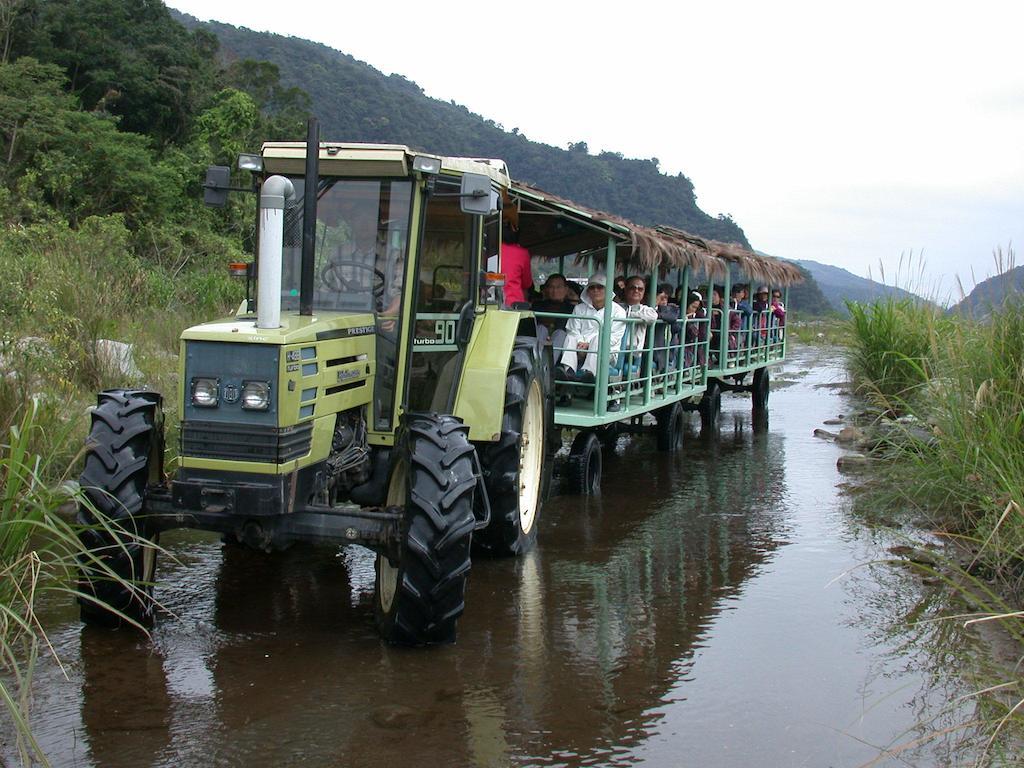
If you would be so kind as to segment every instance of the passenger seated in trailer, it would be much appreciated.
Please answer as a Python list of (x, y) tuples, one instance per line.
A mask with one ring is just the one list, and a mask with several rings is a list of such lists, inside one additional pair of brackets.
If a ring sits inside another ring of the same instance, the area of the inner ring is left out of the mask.
[[(574, 305), (567, 297), (569, 291), (565, 277), (560, 273), (554, 273), (548, 277), (542, 288), (542, 297), (533, 302), (532, 309), (536, 312), (556, 313), (569, 315), (573, 313)], [(569, 318), (538, 317), (538, 334), (543, 345), (549, 343), (556, 349), (563, 348), (566, 334), (565, 327)]]
[(712, 303), (710, 313), (710, 322), (711, 334), (710, 345), (712, 360), (712, 367), (717, 367), (718, 361), (718, 351), (720, 348), (722, 321), (724, 309), (723, 303), (724, 287), (715, 285), (712, 290)]
[(749, 305), (745, 300), (745, 290), (741, 284), (737, 284), (730, 290), (729, 332), (728, 345), (730, 350), (737, 350), (741, 344), (741, 330), (748, 326), (748, 316), (752, 313)]
[[(647, 327), (654, 324), (658, 319), (658, 313), (656, 309), (644, 303), (646, 292), (646, 284), (643, 278), (637, 275), (633, 275), (626, 279), (624, 308), (627, 316), (641, 322), (627, 324), (625, 349), (636, 351), (645, 349)], [(632, 364), (636, 365), (638, 361), (633, 359)]]
[(614, 285), (614, 301), (621, 305), (625, 305), (625, 295), (627, 278), (623, 275), (620, 275), (615, 278)]
[(706, 327), (703, 321), (706, 316), (706, 311), (703, 306), (703, 295), (696, 291), (691, 291), (688, 297), (686, 311), (684, 357), (684, 368), (691, 368), (696, 364), (705, 365), (704, 349), (702, 343), (706, 338)]
[[(601, 328), (603, 323), (607, 281), (605, 275), (598, 273), (590, 278), (580, 304), (576, 305), (566, 327), (565, 351), (562, 355), (555, 372), (556, 380), (577, 381), (584, 383), (594, 383), (596, 379)], [(626, 327), (626, 323), (620, 322), (627, 315), (623, 308), (612, 302), (612, 314), (614, 321), (611, 330), (609, 365), (615, 365)]]
[[(655, 326), (654, 351), (654, 362), (656, 370), (664, 371), (676, 364), (676, 357), (680, 336), (680, 308), (678, 304), (671, 301), (672, 287), (670, 283), (660, 283), (657, 288), (656, 307), (659, 323)], [(669, 346), (669, 350), (657, 348)]]
[(775, 288), (772, 292), (771, 304), (772, 314), (772, 341), (775, 341), (783, 337), (783, 333), (780, 329), (784, 328), (785, 322), (786, 309), (782, 297), (782, 292)]
[(566, 297), (567, 301), (574, 306), (580, 303), (583, 287), (574, 280), (567, 280), (566, 283), (567, 292)]
[(769, 321), (769, 316), (768, 311), (770, 307), (769, 300), (769, 289), (765, 286), (759, 286), (755, 292), (752, 308), (754, 314), (753, 321), (756, 337), (755, 343), (761, 344), (767, 340)]

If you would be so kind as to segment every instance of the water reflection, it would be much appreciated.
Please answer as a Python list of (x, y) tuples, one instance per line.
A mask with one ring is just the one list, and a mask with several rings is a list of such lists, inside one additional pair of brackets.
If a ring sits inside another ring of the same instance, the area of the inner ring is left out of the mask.
[(170, 698), (164, 660), (143, 638), (126, 639), (121, 635), (93, 628), (85, 628), (81, 634), (81, 658), (84, 677), (82, 684), (82, 718), (92, 758), (97, 765), (149, 764), (170, 745)]
[(890, 738), (914, 722), (888, 689), (868, 684), (858, 654), (871, 658), (873, 674), (898, 680), (898, 628), (889, 639), (872, 634), (877, 615), (859, 619), (846, 602), (875, 606), (872, 597), (825, 587), (865, 553), (831, 509), (836, 503), (833, 447), (814, 442), (809, 432), (835, 411), (811, 376), (799, 392), (774, 392), (772, 425), (752, 420), (747, 405), (728, 398), (716, 434), (700, 436), (694, 413), (682, 452), (659, 455), (648, 438), (624, 436), (606, 455), (603, 493), (596, 497), (556, 496), (546, 507), (541, 547), (523, 559), (475, 561), (457, 646), (425, 650), (392, 649), (380, 643), (373, 625), (371, 556), (354, 549), (338, 552), (300, 548), (269, 556), (223, 546), (209, 536), (178, 532), (166, 542), (181, 562), (161, 564), (159, 595), (174, 612), (156, 625), (151, 643), (123, 634), (85, 632), (64, 612), (51, 616), (58, 650), (74, 670), (69, 684), (48, 673), (40, 677), (38, 722), (54, 764), (79, 766), (280, 765), (615, 765), (692, 763), (719, 766), (792, 763), (850, 765), (873, 757), (873, 752), (845, 734), (853, 711), (884, 720), (884, 727), (857, 736)]
[[(686, 675), (705, 628), (723, 606), (779, 544), (783, 523), (764, 500), (785, 498), (783, 439), (778, 435), (755, 433), (746, 414), (726, 414), (719, 439), (701, 440), (693, 432), (684, 451), (670, 459), (654, 452), (647, 439), (624, 438), (606, 463), (605, 493), (598, 498), (556, 497), (547, 508), (548, 530), (543, 547), (519, 561), (480, 561), (475, 566), (458, 646), (422, 652), (383, 647), (374, 633), (367, 580), (369, 557), (300, 548), (269, 556), (207, 541), (202, 559), (217, 561), (212, 603), (179, 604), (179, 616), (164, 619), (155, 631), (155, 646), (122, 635), (82, 632), (83, 697), (81, 715), (95, 766), (178, 764), (202, 756), (214, 764), (291, 764), (337, 760), (352, 765), (380, 765), (428, 754), (430, 764), (504, 765), (519, 761), (548, 764), (622, 761), (652, 725), (651, 709)], [(181, 640), (190, 623), (207, 639), (187, 651), (162, 649)]]

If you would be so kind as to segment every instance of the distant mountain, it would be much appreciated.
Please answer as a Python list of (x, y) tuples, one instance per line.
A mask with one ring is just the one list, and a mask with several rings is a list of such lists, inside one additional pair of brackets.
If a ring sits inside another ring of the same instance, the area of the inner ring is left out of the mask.
[(788, 308), (798, 313), (802, 316), (819, 316), (833, 314), (836, 310), (828, 300), (816, 279), (806, 267), (797, 264), (804, 276), (804, 283), (792, 285), (789, 290), (789, 301)]
[[(999, 308), (1011, 295), (1024, 293), (1024, 265), (1012, 269), (978, 283), (967, 296), (951, 308), (949, 312), (961, 312), (977, 316), (984, 316), (990, 313), (993, 308)], [(1015, 298), (1020, 301), (1023, 297), (1019, 296)]]
[(877, 299), (892, 296), (920, 301), (921, 297), (903, 289), (887, 285), (865, 278), (859, 277), (844, 269), (810, 260), (790, 260), (807, 270), (814, 278), (828, 302), (838, 312), (846, 314), (845, 300), (863, 303), (870, 303)]
[(658, 159), (631, 159), (614, 152), (590, 153), (585, 141), (578, 141), (563, 149), (528, 140), (516, 127), (509, 131), (455, 103), (428, 98), (416, 83), (398, 74), (387, 76), (367, 64), (324, 45), (297, 38), (258, 32), (217, 22), (204, 22), (172, 10), (172, 15), (188, 27), (213, 32), (219, 41), (221, 58), (228, 62), (247, 59), (269, 61), (278, 68), (282, 86), (301, 88), (310, 96), (312, 111), (321, 121), (321, 136), (331, 140), (404, 144), (435, 153), (459, 156), (500, 158), (507, 162), (514, 178), (597, 209), (616, 214), (643, 225), (669, 224), (708, 238), (750, 246), (742, 229), (728, 216), (711, 216), (698, 209), (693, 183), (681, 173), (673, 176), (660, 173)]

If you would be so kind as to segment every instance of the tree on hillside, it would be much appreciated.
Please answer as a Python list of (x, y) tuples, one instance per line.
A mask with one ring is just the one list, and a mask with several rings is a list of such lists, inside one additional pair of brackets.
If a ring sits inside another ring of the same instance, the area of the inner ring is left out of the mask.
[(182, 137), (203, 96), (211, 90), (215, 74), (212, 55), (217, 43), (208, 32), (191, 33), (173, 20), (162, 0), (26, 0), (13, 21), (11, 56), (30, 56), (62, 67), (68, 79), (68, 89), (77, 96), (85, 109), (106, 112), (119, 117), (121, 129), (151, 136), (161, 145)]
[(7, 218), (34, 219), (45, 205), (73, 224), (89, 216), (123, 212), (129, 221), (163, 213), (175, 192), (172, 178), (154, 160), (147, 137), (118, 131), (115, 120), (105, 114), (81, 111), (76, 98), (64, 92), (64, 77), (59, 68), (24, 57), (11, 64), (0, 65), (0, 125), (5, 143), (5, 162), (2, 169), (3, 179), (13, 192)]
[(226, 69), (223, 77), (225, 84), (245, 92), (252, 98), (262, 115), (259, 125), (254, 128), (264, 138), (282, 138), (302, 136), (306, 120), (311, 110), (310, 96), (298, 86), (286, 87), (281, 84), (279, 69), (276, 65), (266, 61), (243, 59), (232, 63)]

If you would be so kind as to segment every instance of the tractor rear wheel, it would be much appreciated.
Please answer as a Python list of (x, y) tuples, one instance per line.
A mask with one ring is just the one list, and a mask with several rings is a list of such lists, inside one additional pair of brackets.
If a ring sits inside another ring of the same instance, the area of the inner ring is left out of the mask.
[(489, 525), (476, 534), (475, 543), (485, 552), (498, 556), (520, 555), (532, 549), (536, 543), (538, 519), (542, 502), (550, 481), (553, 447), (549, 434), (552, 427), (551, 401), (541, 361), (535, 353), (534, 338), (520, 337), (515, 341), (506, 381), (501, 434), (498, 442), (478, 444), (479, 452), (491, 514)]
[(119, 626), (129, 619), (144, 625), (152, 620), (154, 611), (152, 596), (158, 534), (142, 513), (146, 486), (162, 481), (163, 435), (162, 397), (155, 392), (135, 390), (109, 390), (99, 393), (86, 446), (85, 466), (79, 482), (89, 504), (80, 504), (77, 513), (79, 536), (84, 552), (79, 557), (79, 602), (82, 621), (107, 626)]
[(392, 562), (386, 555), (378, 554), (376, 561), (375, 608), (380, 634), (389, 642), (406, 645), (421, 645), (454, 642), (456, 635), (456, 623), (464, 608), (466, 579), (471, 565), (470, 552), (474, 526), (473, 497), (477, 482), (473, 458), (474, 448), (468, 439), (468, 428), (452, 415), (414, 414), (407, 417), (398, 461), (392, 472), (387, 501), (387, 506), (404, 506), (405, 512), (398, 562)]

